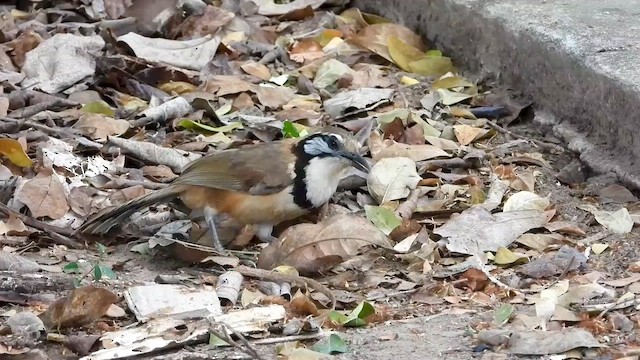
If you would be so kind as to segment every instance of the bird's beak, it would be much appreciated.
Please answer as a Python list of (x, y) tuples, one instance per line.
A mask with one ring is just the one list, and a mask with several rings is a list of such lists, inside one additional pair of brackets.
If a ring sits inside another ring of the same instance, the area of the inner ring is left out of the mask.
[(340, 152), (340, 156), (349, 160), (353, 163), (354, 167), (363, 171), (367, 173), (369, 172), (371, 168), (367, 161), (360, 155), (356, 153), (350, 152), (345, 152), (347, 151), (343, 152)]

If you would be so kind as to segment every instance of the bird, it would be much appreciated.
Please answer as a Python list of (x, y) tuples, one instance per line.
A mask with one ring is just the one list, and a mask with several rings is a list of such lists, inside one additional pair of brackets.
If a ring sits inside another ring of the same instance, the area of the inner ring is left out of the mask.
[(278, 239), (272, 235), (274, 226), (284, 221), (292, 220), (322, 206), (329, 201), (337, 189), (340, 180), (349, 174), (353, 167), (367, 173), (371, 168), (367, 160), (359, 154), (359, 144), (351, 133), (337, 126), (326, 126), (311, 131), (305, 137), (289, 138), (224, 150), (203, 156), (186, 165), (180, 175), (166, 187), (134, 199), (118, 206), (104, 209), (88, 219), (75, 233), (101, 236), (109, 233), (127, 220), (133, 213), (149, 206), (179, 200), (191, 210), (191, 217), (204, 217), (216, 251), (226, 253), (216, 230), (218, 217), (224, 214), (245, 225), (254, 225), (259, 240), (270, 243)]

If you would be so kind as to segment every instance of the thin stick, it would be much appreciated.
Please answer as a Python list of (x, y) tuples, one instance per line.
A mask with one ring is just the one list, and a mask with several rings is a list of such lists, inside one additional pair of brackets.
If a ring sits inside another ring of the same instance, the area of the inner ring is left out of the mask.
[(374, 301), (382, 299), (390, 298), (398, 296), (406, 295), (415, 293), (420, 289), (416, 288), (415, 289), (411, 289), (407, 290), (399, 291), (387, 294), (382, 294), (375, 296), (373, 296), (366, 298), (366, 301)]
[(535, 139), (530, 139), (525, 136), (517, 134), (499, 125), (494, 121), (489, 120), (487, 123), (489, 125), (493, 128), (502, 133), (513, 137), (518, 139), (522, 139), (530, 141), (539, 146), (546, 149), (553, 150), (560, 152), (564, 152), (564, 148), (554, 144), (542, 141)]
[[(255, 359), (264, 360), (264, 359), (257, 350), (241, 333), (237, 331), (232, 327), (224, 323), (214, 322), (212, 321), (209, 328), (209, 332), (236, 348), (250, 356)], [(241, 344), (235, 341), (229, 334), (230, 333), (237, 337)], [(219, 331), (218, 328), (222, 328)]]

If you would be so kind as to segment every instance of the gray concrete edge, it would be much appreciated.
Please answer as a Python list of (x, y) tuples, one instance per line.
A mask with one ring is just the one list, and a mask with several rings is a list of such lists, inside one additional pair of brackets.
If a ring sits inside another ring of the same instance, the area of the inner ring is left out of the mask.
[(453, 59), (456, 64), (472, 73), (488, 74), (498, 79), (500, 83), (521, 91), (532, 99), (537, 110), (543, 110), (548, 114), (542, 122), (567, 143), (569, 149), (579, 153), (581, 161), (595, 173), (615, 172), (622, 184), (640, 190), (640, 165), (636, 160), (640, 155), (640, 147), (635, 135), (638, 130), (631, 119), (640, 119), (640, 93), (587, 65), (568, 51), (524, 26), (520, 29), (507, 28), (500, 18), (489, 16), (482, 9), (482, 5), (454, 0), (356, 0), (351, 3), (363, 11), (381, 15), (413, 29)]

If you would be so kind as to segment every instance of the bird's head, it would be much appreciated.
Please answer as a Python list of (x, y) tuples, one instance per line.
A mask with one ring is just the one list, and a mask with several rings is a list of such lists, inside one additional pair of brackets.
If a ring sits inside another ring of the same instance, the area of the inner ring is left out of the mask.
[(359, 145), (352, 135), (346, 131), (339, 128), (331, 127), (333, 128), (323, 128), (321, 131), (313, 133), (305, 138), (299, 143), (300, 149), (305, 155), (311, 159), (316, 158), (324, 158), (328, 160), (334, 161), (338, 164), (342, 165), (346, 168), (352, 166), (365, 172), (370, 171), (370, 166), (366, 160), (358, 153)]

